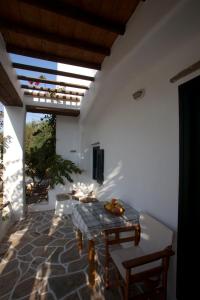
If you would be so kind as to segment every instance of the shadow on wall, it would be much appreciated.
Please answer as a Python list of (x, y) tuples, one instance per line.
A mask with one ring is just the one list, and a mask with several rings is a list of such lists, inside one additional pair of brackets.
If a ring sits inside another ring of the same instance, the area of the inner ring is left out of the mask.
[[(7, 177), (4, 176), (4, 202), (9, 201), (11, 202), (12, 208), (14, 215), (17, 219), (23, 216), (24, 210), (24, 193), (23, 170), (19, 167), (11, 176), (9, 173)], [(10, 164), (14, 165), (13, 164), (21, 162), (20, 160), (15, 160), (17, 161), (13, 161), (6, 163), (5, 168), (6, 169)]]
[(107, 172), (109, 173), (106, 177), (105, 181), (104, 181), (103, 185), (99, 186), (98, 189), (98, 196), (100, 200), (105, 200), (109, 198), (116, 197), (116, 188), (119, 182), (124, 179), (124, 177), (121, 173), (122, 167), (122, 163), (123, 162), (119, 161), (116, 167), (109, 171)]
[(15, 220), (11, 204), (12, 203), (8, 202), (3, 205), (1, 205), (0, 208), (0, 229), (1, 227), (0, 234), (0, 242), (4, 237), (9, 229), (15, 221)]

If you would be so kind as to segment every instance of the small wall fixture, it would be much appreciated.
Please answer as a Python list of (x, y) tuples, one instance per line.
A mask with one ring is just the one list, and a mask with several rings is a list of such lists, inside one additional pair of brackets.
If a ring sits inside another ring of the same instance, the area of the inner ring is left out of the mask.
[(134, 100), (138, 101), (142, 98), (144, 97), (145, 93), (145, 89), (141, 89), (139, 90), (138, 90), (132, 94)]

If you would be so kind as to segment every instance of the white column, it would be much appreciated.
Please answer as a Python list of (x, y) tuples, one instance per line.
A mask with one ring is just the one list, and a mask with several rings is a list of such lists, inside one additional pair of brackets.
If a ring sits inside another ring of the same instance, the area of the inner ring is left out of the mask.
[(8, 107), (8, 106), (4, 108), (4, 136), (7, 140), (7, 147), (6, 151), (4, 155), (4, 168), (5, 166), (4, 175), (4, 201), (10, 201), (11, 203), (12, 209), (16, 219), (22, 218), (24, 214), (25, 204), (24, 181), (24, 139), (25, 117), (25, 109), (17, 107)]

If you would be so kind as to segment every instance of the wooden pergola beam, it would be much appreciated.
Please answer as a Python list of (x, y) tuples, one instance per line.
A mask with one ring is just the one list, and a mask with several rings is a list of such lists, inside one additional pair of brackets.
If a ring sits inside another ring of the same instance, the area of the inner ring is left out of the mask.
[(110, 48), (92, 43), (82, 40), (71, 38), (67, 38), (69, 37), (59, 35), (55, 33), (45, 31), (38, 28), (31, 27), (28, 25), (24, 23), (19, 23), (1, 18), (0, 21), (0, 29), (7, 30), (13, 32), (22, 34), (27, 36), (30, 38), (35, 38), (54, 43), (58, 45), (70, 46), (71, 47), (76, 48), (103, 55), (110, 55)]
[(178, 73), (170, 79), (170, 82), (173, 83), (192, 73), (200, 69), (200, 61), (197, 61), (197, 62), (184, 69)]
[(77, 92), (73, 91), (69, 91), (69, 90), (62, 91), (62, 89), (55, 89), (44, 87), (33, 86), (25, 85), (21, 85), (22, 90), (23, 89), (32, 90), (43, 92), (57, 93), (62, 94), (69, 95), (80, 96), (84, 96), (84, 93)]
[(94, 77), (78, 74), (61, 71), (57, 70), (51, 69), (35, 66), (29, 65), (13, 62), (12, 65), (14, 68), (26, 70), (38, 72), (49, 74), (56, 75), (73, 78), (85, 80), (92, 81), (94, 81)]
[(71, 116), (78, 117), (80, 114), (80, 110), (78, 109), (67, 109), (57, 108), (38, 106), (26, 105), (26, 111), (29, 112), (40, 113), (49, 114), (62, 115), (67, 116)]
[(103, 17), (100, 16), (81, 9), (72, 5), (68, 4), (66, 4), (62, 1), (36, 0), (20, 0), (20, 1), (36, 7), (44, 10), (76, 20), (84, 23), (90, 25), (97, 27), (104, 30), (118, 34), (124, 34), (125, 30), (125, 25), (121, 23), (112, 21)]
[(37, 82), (49, 84), (62, 86), (69, 87), (77, 88), (82, 89), (88, 90), (90, 88), (86, 87), (88, 86), (75, 84), (62, 82), (52, 80), (44, 79), (32, 77), (21, 75), (19, 75), (17, 76), (19, 80), (21, 80)]
[(95, 63), (91, 61), (79, 60), (68, 57), (55, 55), (55, 54), (47, 52), (35, 50), (28, 48), (23, 47), (13, 44), (9, 43), (8, 42), (6, 46), (7, 52), (20, 55), (32, 57), (55, 62), (58, 63), (69, 64), (77, 66), (79, 66), (92, 69), (99, 70), (101, 69), (101, 64), (99, 63)]
[(14, 87), (8, 75), (0, 61), (0, 100), (4, 106), (17, 106), (22, 107), (23, 105), (20, 97)]
[(39, 98), (50, 99), (60, 101), (60, 100), (63, 101), (67, 101), (79, 103), (80, 101), (80, 99), (76, 97), (70, 96), (72, 97), (58, 95), (54, 96), (52, 96), (48, 93), (43, 94), (39, 92), (33, 92), (25, 91), (24, 94), (26, 96), (38, 97)]

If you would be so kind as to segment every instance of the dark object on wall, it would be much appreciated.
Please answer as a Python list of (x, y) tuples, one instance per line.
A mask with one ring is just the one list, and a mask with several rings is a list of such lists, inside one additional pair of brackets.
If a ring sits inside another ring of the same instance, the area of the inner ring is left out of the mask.
[(100, 184), (102, 184), (104, 180), (104, 150), (97, 146), (98, 147), (93, 147), (93, 179), (97, 181)]
[(200, 193), (200, 141), (200, 76), (199, 76), (179, 86), (179, 101), (180, 121), (179, 125), (180, 131), (180, 152), (179, 175), (179, 197), (178, 220), (177, 274), (177, 299), (180, 300), (195, 299), (198, 292), (198, 279), (194, 274), (195, 267), (199, 258), (199, 247), (195, 247), (195, 242), (199, 234), (199, 213), (200, 205), (199, 206)]
[(144, 97), (145, 93), (145, 89), (139, 89), (141, 90), (137, 90), (137, 91), (132, 94), (134, 95), (132, 95), (134, 100), (139, 100)]

